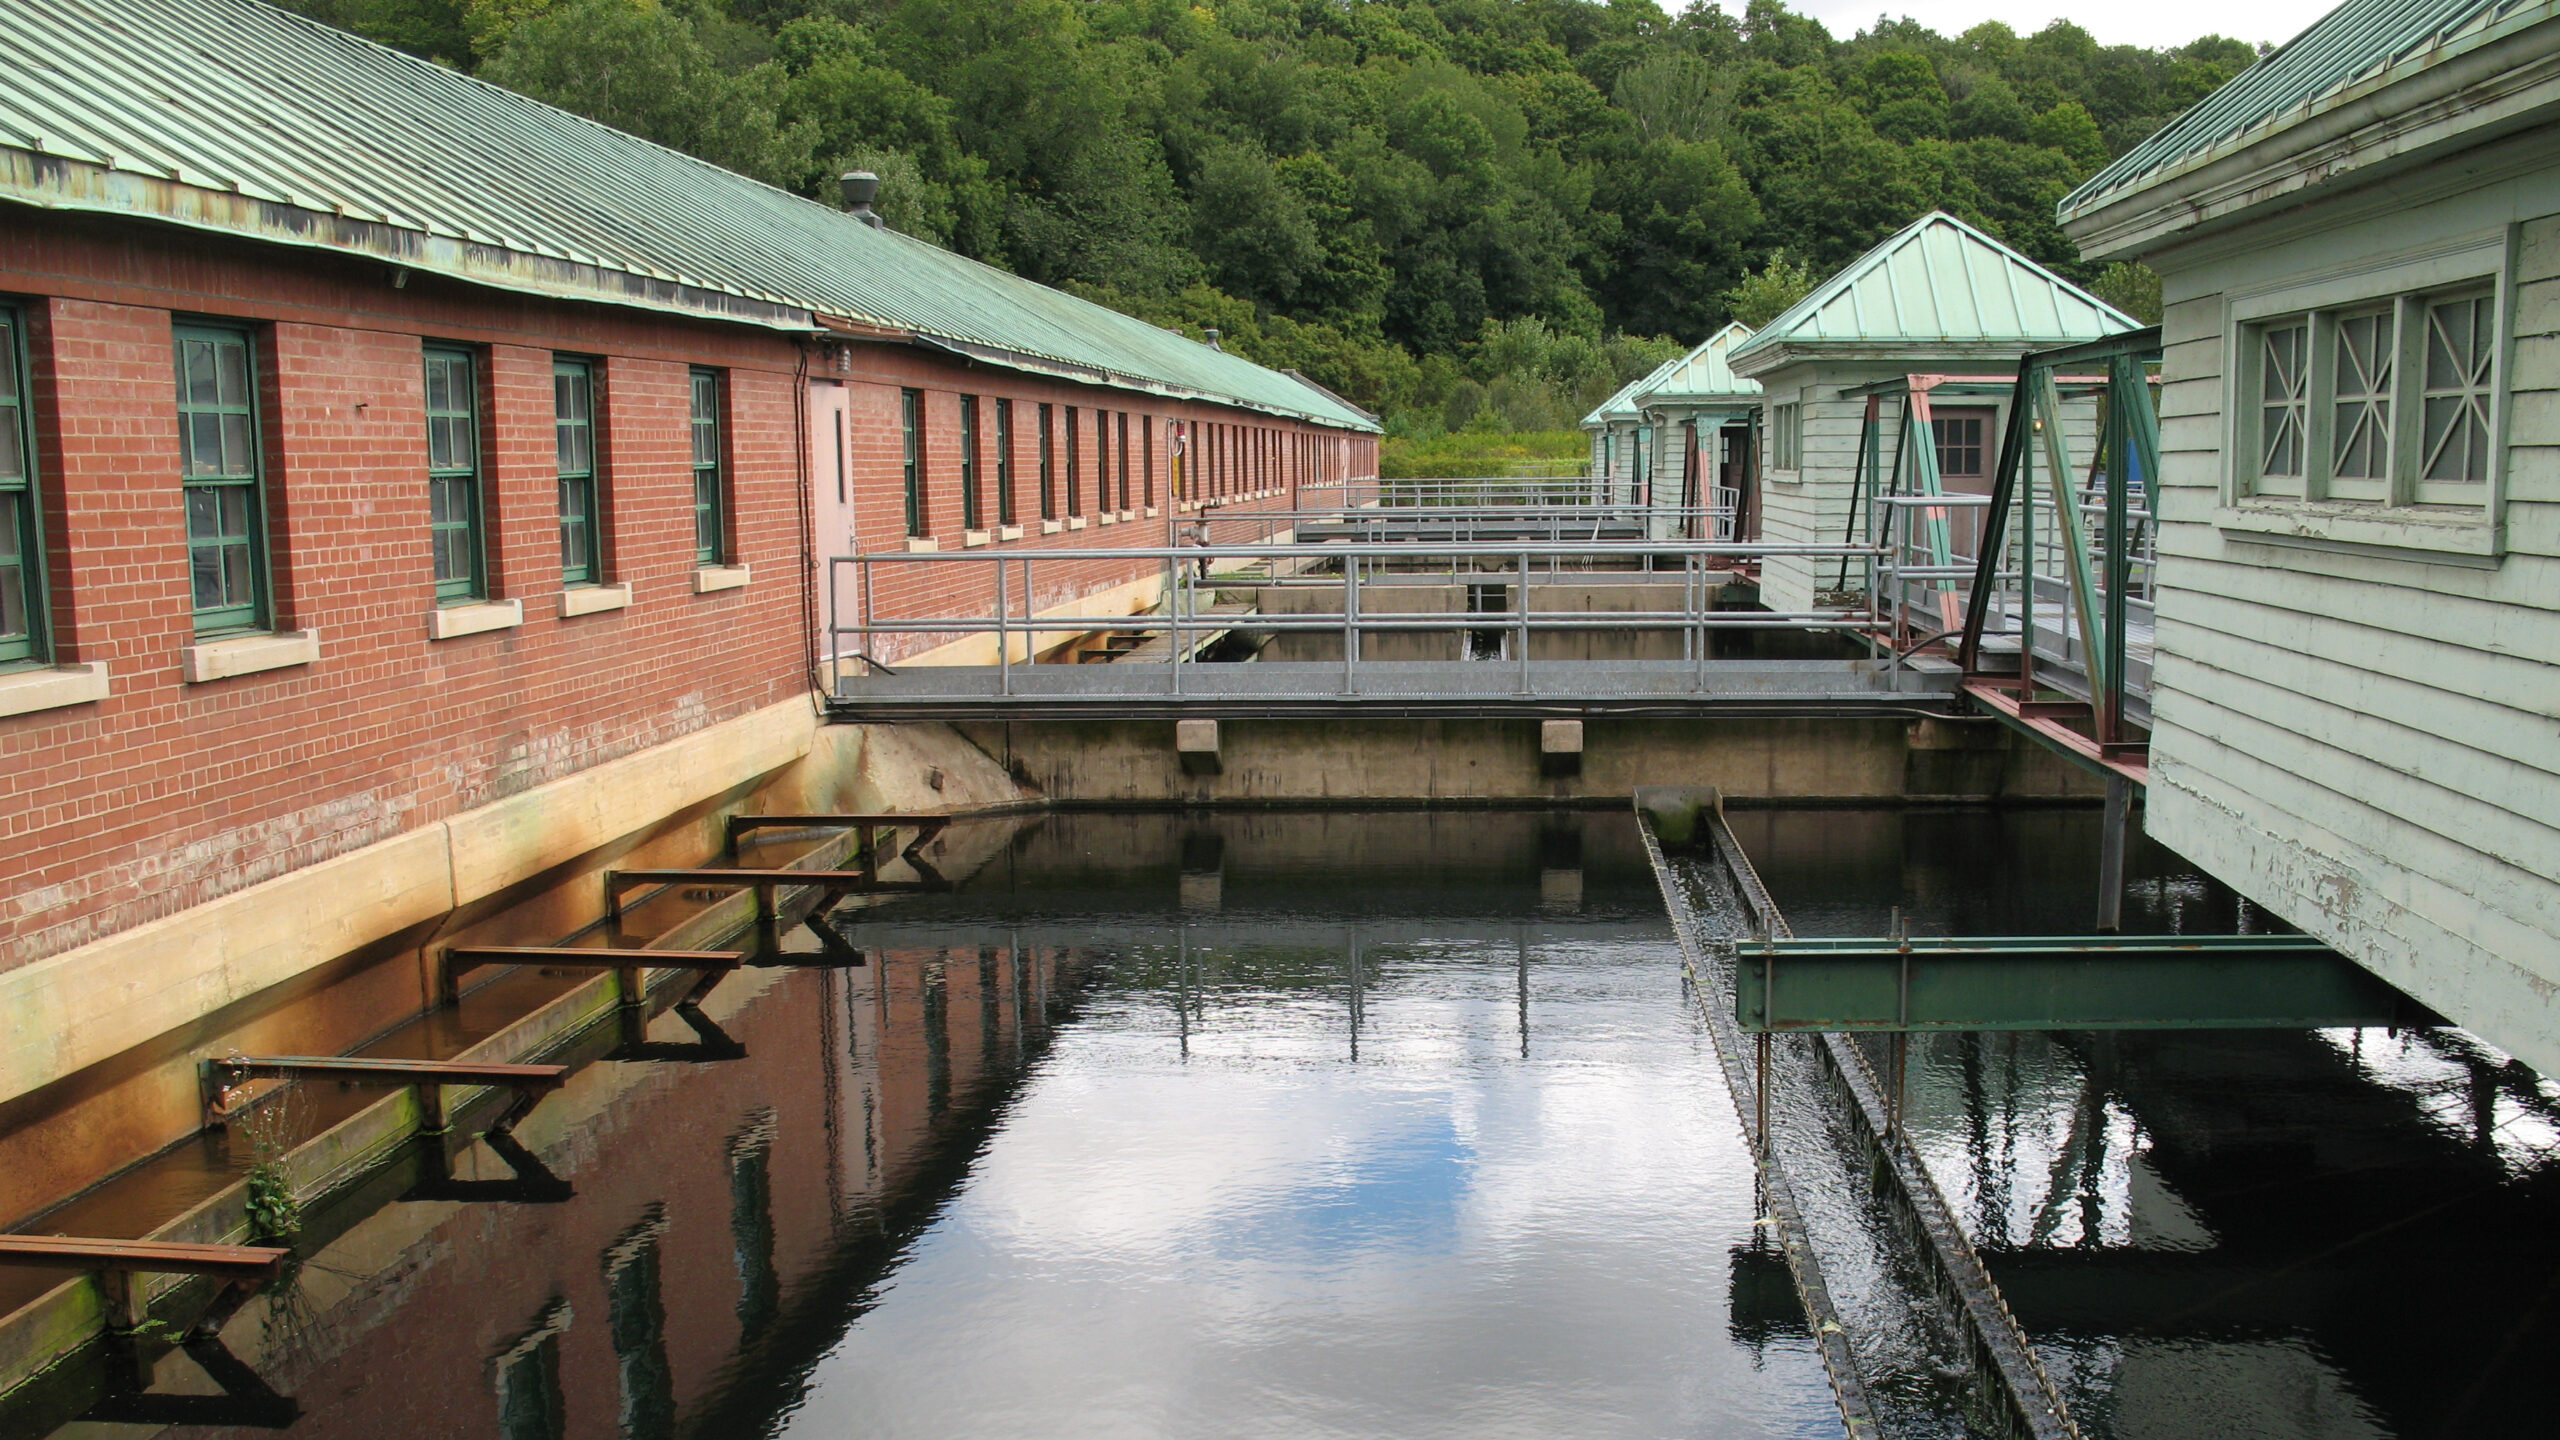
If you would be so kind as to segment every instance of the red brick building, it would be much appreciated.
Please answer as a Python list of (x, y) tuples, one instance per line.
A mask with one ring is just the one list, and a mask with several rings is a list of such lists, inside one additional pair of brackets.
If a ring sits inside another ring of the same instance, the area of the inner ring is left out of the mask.
[[(1286, 507), (1302, 486), (1375, 473), (1369, 418), (1293, 378), (250, 0), (133, 0), (110, 11), (30, 0), (0, 18), (27, 85), (10, 102), (41, 134), (0, 122), (0, 1013), (10, 1018), (0, 1102), (22, 1118), (82, 1102), (75, 1074), (111, 1058), (163, 1074), (326, 967), (414, 956), (439, 932), (810, 757), (826, 557), (852, 549), (1081, 548), (1161, 542), (1190, 506)], [(1101, 561), (1046, 570), (1066, 592), (1118, 587), (1144, 567)]]

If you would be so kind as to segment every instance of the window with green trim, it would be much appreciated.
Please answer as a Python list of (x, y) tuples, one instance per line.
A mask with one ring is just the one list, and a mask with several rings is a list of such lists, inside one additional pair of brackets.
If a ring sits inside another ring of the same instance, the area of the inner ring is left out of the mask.
[(723, 426), (723, 382), (719, 372), (696, 369), (691, 374), (690, 420), (695, 552), (698, 565), (717, 565), (726, 558), (727, 488)]
[(997, 505), (999, 526), (1011, 526), (1017, 524), (1013, 462), (1014, 437), (1012, 404), (1009, 399), (999, 398), (995, 403)]
[(0, 305), (0, 666), (47, 659), (43, 597), (42, 550), (21, 320), (15, 309)]
[(248, 331), (238, 328), (188, 325), (174, 331), (182, 488), (184, 493), (194, 625), (199, 635), (260, 628), (270, 623), (266, 585), (263, 463), (258, 435), (254, 348)]
[(978, 397), (971, 395), (960, 396), (960, 454), (963, 530), (984, 530), (981, 495), (978, 415)]
[(1039, 485), (1042, 517), (1044, 521), (1058, 519), (1054, 466), (1054, 429), (1053, 408), (1050, 403), (1040, 403), (1038, 407)]
[(598, 485), (593, 366), (584, 360), (556, 359), (554, 364), (555, 422), (562, 574), (565, 586), (600, 584), (603, 577), (601, 536), (602, 522)]
[(924, 444), (922, 430), (922, 397), (920, 391), (909, 389), (901, 391), (902, 453), (906, 530), (909, 537), (922, 538), (930, 534), (924, 486)]
[(1066, 486), (1067, 512), (1069, 517), (1082, 516), (1081, 455), (1079, 436), (1079, 413), (1077, 407), (1069, 406), (1065, 409)]
[(438, 602), (477, 600), (485, 594), (477, 402), (476, 363), (471, 351), (431, 346), (424, 350), (425, 400), (432, 560)]

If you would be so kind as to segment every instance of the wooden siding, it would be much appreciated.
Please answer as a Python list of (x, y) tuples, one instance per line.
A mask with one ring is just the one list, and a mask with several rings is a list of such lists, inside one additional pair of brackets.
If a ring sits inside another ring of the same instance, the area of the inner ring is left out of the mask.
[[(2547, 1073), (2560, 1073), (2560, 717), (2560, 358), (2560, 215), (2545, 214), (2560, 167), (2374, 220), (2321, 226), (2310, 216), (2261, 245), (2216, 241), (2208, 254), (2155, 258), (2166, 279), (2163, 504), (2149, 832), (2260, 902)], [(2489, 564), (2368, 547), (2291, 545), (2216, 524), (2225, 488), (2226, 296), (2503, 225), (2516, 225), (2504, 556)]]

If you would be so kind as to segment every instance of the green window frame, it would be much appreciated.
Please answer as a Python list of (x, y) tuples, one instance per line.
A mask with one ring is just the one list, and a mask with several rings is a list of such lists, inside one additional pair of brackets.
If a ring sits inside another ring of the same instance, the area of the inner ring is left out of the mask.
[(595, 379), (593, 363), (581, 359), (554, 359), (555, 430), (562, 579), (565, 588), (598, 584), (603, 580), (602, 529), (596, 435)]
[(1017, 519), (1013, 465), (1014, 436), (1012, 401), (999, 397), (995, 402), (997, 506), (999, 526), (1012, 526), (1018, 523)]
[(690, 408), (691, 459), (693, 479), (694, 551), (698, 566), (722, 564), (727, 552), (728, 491), (723, 418), (724, 387), (722, 372), (696, 368), (690, 374)]
[(1142, 502), (1149, 509), (1156, 508), (1156, 458), (1154, 416), (1141, 416), (1141, 433), (1142, 441), (1141, 472), (1143, 489)]
[(1055, 484), (1054, 457), (1054, 420), (1052, 403), (1039, 403), (1037, 415), (1039, 454), (1039, 484), (1042, 520), (1053, 521), (1059, 519)]
[(258, 413), (257, 360), (254, 339), (246, 328), (191, 324), (174, 328), (181, 480), (184, 497), (194, 629), (199, 636), (267, 628), (271, 619), (266, 557), (265, 475)]
[(476, 356), (465, 348), (427, 345), (423, 352), (431, 546), (437, 601), (441, 604), (473, 601), (486, 596), (486, 572), (482, 508)]
[(23, 322), (17, 308), (0, 304), (0, 667), (49, 660), (41, 520)]
[(1069, 406), (1065, 410), (1066, 492), (1067, 512), (1070, 517), (1082, 516), (1081, 457), (1079, 435), (1079, 413), (1077, 407)]
[(964, 394), (960, 399), (961, 492), (964, 530), (975, 531), (984, 529), (979, 467), (978, 396)]
[(1118, 508), (1124, 511), (1131, 510), (1129, 414), (1125, 412), (1118, 412), (1116, 419), (1118, 475)]
[(901, 391), (902, 453), (906, 532), (911, 539), (929, 536), (929, 517), (924, 486), (924, 440), (922, 426), (922, 395), (919, 390), (907, 389)]

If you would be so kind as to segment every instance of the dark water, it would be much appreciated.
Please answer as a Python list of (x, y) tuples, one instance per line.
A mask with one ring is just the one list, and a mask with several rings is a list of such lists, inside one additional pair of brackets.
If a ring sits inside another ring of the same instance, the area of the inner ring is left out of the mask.
[[(556, 1206), (397, 1200), (399, 1188), (319, 1217), (313, 1256), (280, 1304), (253, 1303), (224, 1336), (302, 1411), (295, 1437), (1196, 1436), (1838, 1436), (1822, 1370), (1755, 1219), (1750, 1165), (1630, 819), (1616, 814), (1407, 813), (1057, 816), (955, 826), (936, 861), (960, 890), (845, 916), (868, 968), (745, 971), (708, 1005), (745, 1059), (594, 1063), (525, 1123), (524, 1140), (579, 1192)], [(2092, 1437), (2546, 1435), (2560, 1224), (2552, 1090), (2460, 1036), (2368, 1033), (1945, 1037), (1919, 1047), (1911, 1116), (1931, 1163)], [(1736, 826), (1801, 933), (1881, 932), (1898, 906), (1920, 933), (2082, 930), (2093, 898), (2094, 811), (1739, 813)], [(2138, 851), (2129, 926), (2212, 932), (2265, 923), (2161, 851)], [(176, 1355), (160, 1363), (163, 1391), (212, 1388)], [(130, 1437), (148, 1429), (80, 1423), (60, 1434)]]

